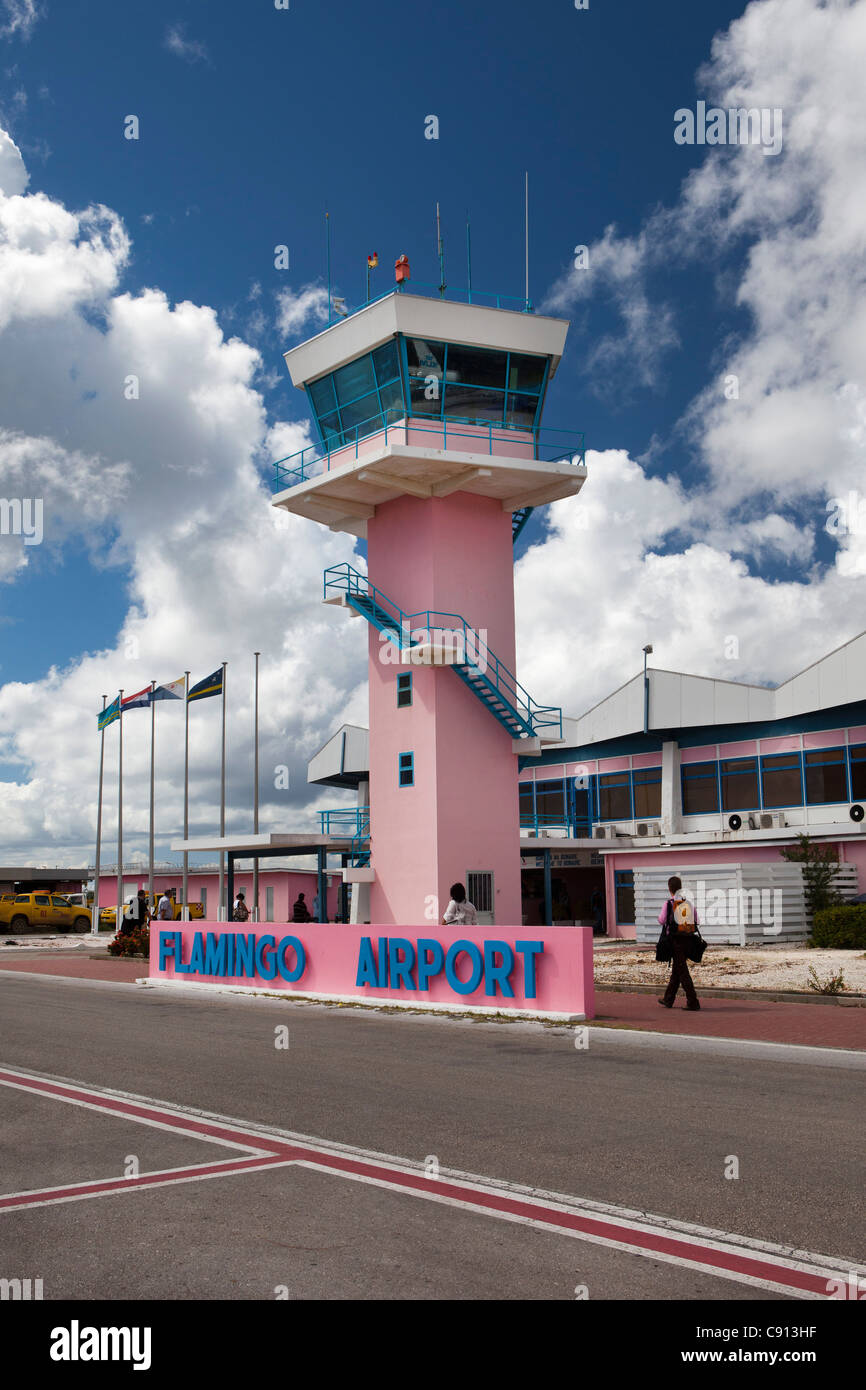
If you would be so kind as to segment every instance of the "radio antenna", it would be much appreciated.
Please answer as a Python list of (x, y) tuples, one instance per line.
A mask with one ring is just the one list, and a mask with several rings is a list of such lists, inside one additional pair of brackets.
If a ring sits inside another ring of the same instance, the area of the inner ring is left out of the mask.
[(444, 265), (444, 250), (441, 232), (440, 207), (437, 200), (436, 209), (437, 240), (440, 277), (439, 291), (440, 297), (444, 297), (446, 288)]
[(529, 291), (529, 202), (528, 171), (525, 171), (525, 282), (525, 303), (527, 312), (530, 306)]
[(472, 299), (472, 282), (471, 259), (471, 236), (469, 212), (467, 209), (466, 220), (467, 263), (468, 301), (471, 305)]

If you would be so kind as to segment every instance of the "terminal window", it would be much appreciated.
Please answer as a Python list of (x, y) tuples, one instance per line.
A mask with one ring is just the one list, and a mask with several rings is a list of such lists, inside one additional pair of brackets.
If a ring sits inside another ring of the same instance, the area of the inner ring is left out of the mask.
[(701, 762), (683, 765), (682, 770), (682, 809), (684, 814), (707, 814), (719, 811), (718, 770), (716, 762)]
[(634, 875), (633, 870), (615, 871), (615, 896), (616, 918), (617, 924), (631, 925), (636, 923), (635, 908)]
[(810, 751), (805, 753), (805, 779), (807, 804), (813, 805), (848, 801), (847, 769), (845, 763), (845, 751), (841, 748)]
[(629, 773), (625, 771), (617, 773), (604, 774), (599, 777), (599, 819), (603, 821), (632, 819), (631, 791)]
[(755, 758), (724, 759), (720, 763), (722, 801), (722, 811), (759, 809), (759, 799), (757, 762)]
[(656, 768), (634, 769), (633, 774), (634, 802), (634, 818), (649, 818), (661, 816), (661, 767)]
[(862, 745), (855, 745), (850, 748), (851, 794), (852, 798), (857, 801), (866, 800), (866, 744)]
[(763, 803), (764, 807), (794, 806), (802, 804), (803, 798), (801, 759), (799, 751), (764, 757), (761, 762)]

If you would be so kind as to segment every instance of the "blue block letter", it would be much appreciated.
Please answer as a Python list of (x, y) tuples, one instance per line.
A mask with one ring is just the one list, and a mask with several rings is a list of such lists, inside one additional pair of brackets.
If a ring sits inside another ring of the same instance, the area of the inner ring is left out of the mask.
[[(509, 981), (509, 977), (514, 967), (515, 957), (510, 945), (506, 942), (494, 940), (484, 941), (485, 995), (496, 996), (497, 983), (505, 997), (514, 997), (514, 991)], [(502, 964), (496, 963), (496, 954), (501, 954)]]
[(516, 941), (515, 946), (517, 951), (524, 955), (524, 990), (525, 998), (535, 998), (537, 993), (536, 968), (535, 956), (544, 953), (544, 943), (540, 941)]
[(417, 971), (418, 987), (419, 991), (427, 992), (429, 988), (429, 978), (440, 973), (444, 964), (444, 951), (440, 943), (434, 939), (419, 939), (417, 944), (418, 964)]
[[(453, 991), (462, 995), (472, 994), (477, 988), (483, 975), (484, 965), (481, 952), (475, 943), (467, 940), (458, 940), (449, 947), (445, 963), (445, 971), (447, 980)], [(469, 956), (472, 962), (472, 972), (468, 981), (464, 983), (457, 976), (455, 968), (457, 957), (464, 952)]]

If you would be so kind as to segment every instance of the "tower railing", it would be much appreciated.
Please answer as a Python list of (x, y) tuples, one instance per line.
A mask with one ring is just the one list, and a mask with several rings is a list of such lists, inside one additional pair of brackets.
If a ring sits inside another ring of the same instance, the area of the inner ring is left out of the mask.
[(341, 838), (368, 837), (370, 826), (370, 811), (368, 807), (346, 807), (321, 811), (317, 812), (320, 822), (320, 834), (332, 834)]
[[(446, 417), (434, 420), (425, 416), (414, 416), (390, 422), (378, 418), (375, 423), (365, 421), (331, 447), (312, 444), (274, 463), (274, 491), (282, 491), (300, 484), (360, 457), (363, 451), (360, 446), (376, 437), (386, 446), (390, 443), (410, 444), (414, 435), (435, 436), (438, 442), (432, 447), (459, 453), (488, 454), (505, 453), (504, 445), (510, 450), (526, 445), (528, 459), (585, 466), (585, 434), (581, 431), (502, 424), (471, 417)], [(509, 457), (522, 457), (521, 453), (509, 453)]]
[(414, 613), (406, 612), (347, 562), (327, 568), (324, 573), (324, 599), (343, 593), (348, 602), (401, 649), (407, 651), (429, 645), (444, 658), (439, 664), (449, 664), (478, 671), (496, 694), (510, 706), (522, 726), (524, 736), (535, 736), (542, 730), (555, 730), (558, 738), (562, 737), (562, 709), (538, 704), (462, 615), (436, 610), (424, 610)]
[(493, 307), (521, 313), (535, 313), (531, 301), (527, 298), (468, 288), (443, 287), (433, 283), (409, 280), (394, 283), (382, 292), (356, 304), (345, 313), (335, 314), (329, 304), (328, 328), (396, 293), (427, 298), (445, 299), (450, 302), (459, 302), (484, 307)]

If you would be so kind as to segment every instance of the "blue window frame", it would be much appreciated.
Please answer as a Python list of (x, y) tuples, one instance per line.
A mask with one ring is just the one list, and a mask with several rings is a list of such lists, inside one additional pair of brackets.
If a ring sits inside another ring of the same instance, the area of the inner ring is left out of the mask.
[(760, 809), (760, 796), (757, 763), (757, 758), (752, 757), (720, 759), (719, 770), (722, 812)]
[(630, 772), (626, 769), (619, 772), (598, 774), (599, 798), (599, 810), (598, 819), (602, 821), (625, 820), (633, 820), (633, 804)]
[(615, 893), (615, 919), (617, 924), (630, 925), (635, 924), (636, 920), (635, 909), (634, 870), (615, 871), (614, 877)]
[(405, 417), (406, 412), (400, 351), (396, 339), (391, 339), (372, 352), (361, 356), (307, 386), (308, 399), (317, 422), (322, 443), (327, 449), (334, 449)]
[(850, 794), (853, 801), (866, 801), (866, 744), (851, 745), (849, 750), (850, 766)]
[(593, 776), (586, 776), (587, 786), (579, 789), (575, 784), (575, 778), (569, 779), (569, 817), (574, 835), (579, 838), (583, 837), (587, 838), (591, 837), (594, 818), (593, 813), (594, 802), (593, 795)]
[(398, 708), (411, 706), (412, 702), (412, 673), (398, 673), (397, 680), (397, 704)]
[(529, 431), (537, 427), (549, 375), (549, 358), (534, 354), (512, 353), (405, 336), (402, 341), (404, 387), (412, 416), (456, 419), (472, 423), (489, 424)]
[(682, 812), (686, 815), (719, 813), (719, 790), (718, 765), (715, 760), (681, 765)]
[(632, 774), (634, 818), (639, 819), (661, 817), (661, 767), (634, 769)]
[(767, 808), (802, 805), (804, 798), (801, 755), (797, 750), (786, 753), (764, 756), (761, 760), (761, 777), (762, 807)]
[(398, 784), (400, 788), (414, 785), (414, 752), (403, 752), (398, 755)]
[(804, 769), (806, 804), (815, 805), (846, 802), (850, 799), (849, 791), (847, 761), (844, 747), (830, 749), (810, 750), (804, 751)]

